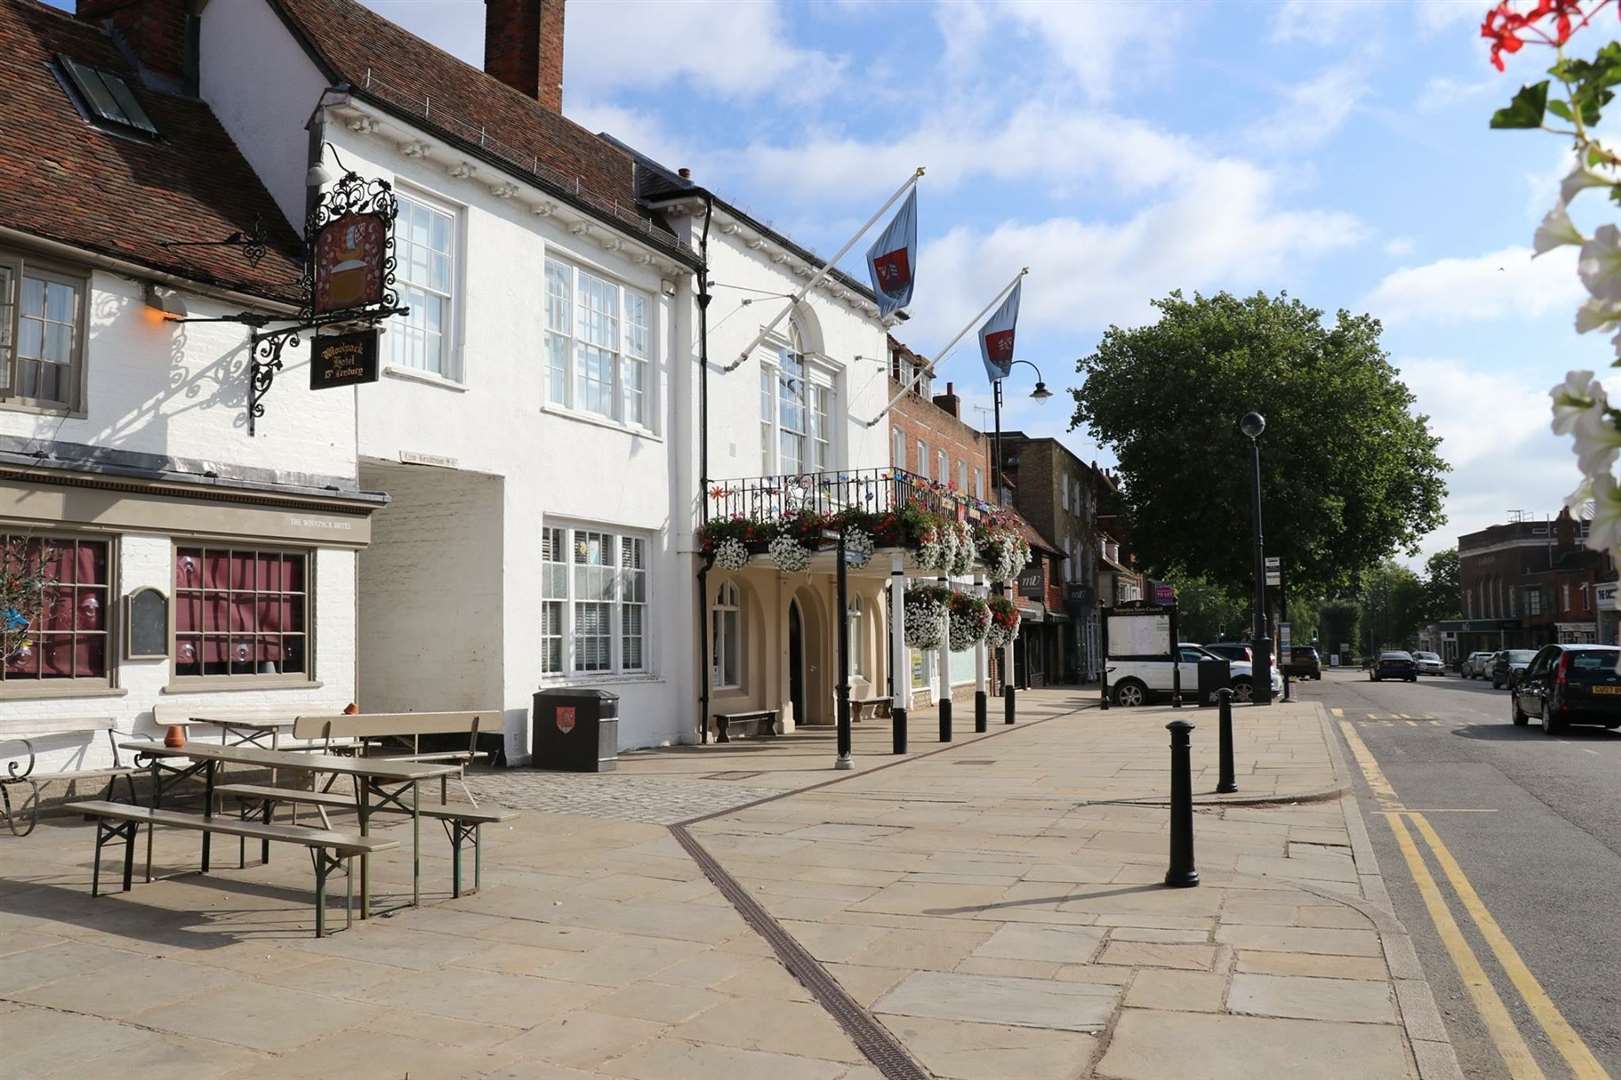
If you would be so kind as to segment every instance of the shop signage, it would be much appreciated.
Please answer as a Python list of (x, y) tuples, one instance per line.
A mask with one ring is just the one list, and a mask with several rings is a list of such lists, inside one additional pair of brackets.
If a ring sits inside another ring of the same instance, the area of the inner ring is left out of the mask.
[(1175, 603), (1176, 595), (1174, 587), (1167, 583), (1155, 583), (1154, 588), (1154, 603), (1160, 606), (1168, 606)]
[(1018, 590), (1020, 595), (1032, 599), (1043, 599), (1045, 594), (1045, 574), (1039, 558), (1031, 563), (1020, 575), (1017, 582)]
[(315, 241), (313, 308), (315, 315), (379, 305), (383, 300), (389, 219), (379, 212), (347, 212), (319, 227)]
[(334, 335), (318, 335), (313, 339), (310, 369), (310, 386), (312, 390), (318, 390), (373, 382), (378, 379), (378, 334), (375, 328), (356, 332)]
[(1621, 582), (1600, 582), (1595, 586), (1595, 606), (1597, 610), (1608, 611), (1618, 610), (1618, 590), (1621, 590)]

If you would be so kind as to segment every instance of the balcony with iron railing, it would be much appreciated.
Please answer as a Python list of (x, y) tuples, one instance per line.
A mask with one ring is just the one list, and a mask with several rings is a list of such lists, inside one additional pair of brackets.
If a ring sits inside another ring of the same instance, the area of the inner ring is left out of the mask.
[(885, 467), (752, 477), (711, 482), (704, 501), (704, 522), (742, 517), (758, 521), (770, 521), (810, 513), (827, 516), (851, 509), (874, 513), (894, 512), (908, 506), (959, 521), (976, 521), (994, 507), (953, 487), (901, 469)]

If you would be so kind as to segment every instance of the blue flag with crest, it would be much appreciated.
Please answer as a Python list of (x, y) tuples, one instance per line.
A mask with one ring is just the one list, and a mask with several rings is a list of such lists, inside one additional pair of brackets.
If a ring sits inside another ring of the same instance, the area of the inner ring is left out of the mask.
[(893, 313), (908, 306), (912, 298), (915, 273), (917, 236), (916, 191), (914, 186), (897, 214), (867, 252), (869, 271), (881, 318), (886, 318)]

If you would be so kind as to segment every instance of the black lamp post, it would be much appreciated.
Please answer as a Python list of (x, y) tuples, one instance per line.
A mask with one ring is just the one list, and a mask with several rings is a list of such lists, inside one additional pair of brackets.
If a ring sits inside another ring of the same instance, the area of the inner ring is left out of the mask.
[(1239, 423), (1240, 431), (1250, 439), (1252, 452), (1252, 526), (1254, 553), (1255, 594), (1252, 639), (1254, 655), (1252, 667), (1252, 703), (1271, 704), (1272, 643), (1267, 628), (1265, 585), (1265, 564), (1262, 515), (1260, 458), (1258, 441), (1267, 423), (1262, 415), (1254, 411), (1244, 414)]
[[(994, 422), (993, 453), (995, 458), (993, 483), (995, 487), (996, 503), (1005, 505), (1000, 416), (1003, 398), (1002, 379), (993, 380), (993, 410)], [(1003, 688), (1005, 723), (1014, 724), (1016, 711), (1013, 673), (1009, 664), (1003, 674)], [(1015, 358), (1009, 365), (1009, 369), (1018, 364), (1029, 366), (1036, 372), (1036, 385), (1030, 396), (1039, 402), (1049, 399), (1054, 395), (1046, 388), (1039, 369), (1031, 362)], [(1005, 587), (1003, 582), (995, 582), (992, 587), (994, 592), (1001, 593)], [(1008, 645), (1008, 655), (1011, 655), (1012, 644)]]

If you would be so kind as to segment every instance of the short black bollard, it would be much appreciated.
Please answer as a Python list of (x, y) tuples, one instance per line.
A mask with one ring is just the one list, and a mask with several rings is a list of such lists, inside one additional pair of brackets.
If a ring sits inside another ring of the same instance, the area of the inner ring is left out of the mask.
[(952, 742), (952, 701), (948, 687), (941, 697), (939, 704), (939, 742)]
[(1199, 877), (1195, 865), (1194, 852), (1190, 741), (1195, 725), (1183, 720), (1175, 720), (1165, 726), (1171, 733), (1170, 865), (1164, 883), (1171, 887), (1190, 887), (1199, 885)]
[(1011, 725), (1015, 723), (1015, 714), (1016, 710), (1014, 689), (1010, 682), (1004, 685), (1003, 695), (1004, 699), (1004, 714), (1005, 724)]
[(975, 733), (985, 733), (988, 729), (988, 696), (985, 690), (976, 690), (975, 697)]
[(907, 711), (904, 707), (892, 706), (891, 714), (892, 724), (892, 752), (897, 755), (906, 754), (908, 749), (908, 720)]
[(1219, 712), (1218, 720), (1219, 728), (1219, 781), (1216, 789), (1217, 793), (1231, 793), (1239, 790), (1236, 784), (1234, 765), (1231, 699), (1233, 694), (1230, 688), (1221, 688), (1217, 693)]

